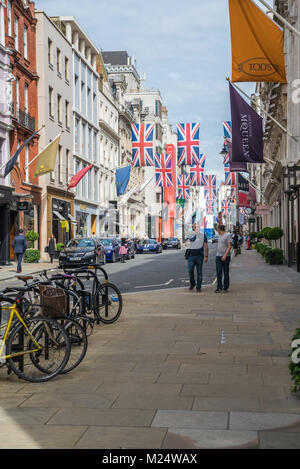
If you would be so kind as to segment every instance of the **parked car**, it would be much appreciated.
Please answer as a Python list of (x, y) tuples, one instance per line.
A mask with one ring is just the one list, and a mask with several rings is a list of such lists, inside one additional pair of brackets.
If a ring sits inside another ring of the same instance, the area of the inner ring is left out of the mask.
[(162, 244), (163, 249), (173, 248), (177, 249), (181, 249), (181, 243), (179, 239), (175, 237), (172, 237), (165, 239)]
[(162, 253), (162, 245), (154, 239), (148, 239), (141, 241), (137, 246), (137, 253), (149, 253), (147, 252), (156, 253)]
[(127, 259), (131, 259), (135, 258), (135, 247), (133, 241), (129, 238), (121, 238), (121, 242), (123, 243), (124, 242), (126, 243), (127, 251)]
[(100, 240), (103, 245), (105, 250), (106, 260), (107, 262), (111, 262), (113, 263), (119, 260), (120, 260), (120, 252), (119, 254), (120, 248), (120, 244), (117, 239), (111, 238), (104, 238)]
[(71, 239), (67, 245), (59, 254), (59, 267), (79, 267), (96, 263), (99, 264), (105, 264), (106, 260), (105, 251), (104, 247), (100, 240), (96, 238), (75, 238)]

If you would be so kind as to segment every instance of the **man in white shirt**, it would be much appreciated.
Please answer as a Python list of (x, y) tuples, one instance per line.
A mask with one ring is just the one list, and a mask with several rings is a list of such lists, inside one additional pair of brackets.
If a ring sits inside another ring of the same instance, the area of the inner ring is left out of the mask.
[[(207, 238), (205, 234), (201, 233), (199, 225), (195, 222), (192, 227), (193, 233), (186, 238), (189, 242), (189, 251), (190, 251), (188, 259), (188, 269), (190, 281), (190, 285), (189, 290), (193, 290), (196, 284), (197, 292), (201, 292), (202, 281), (203, 273), (203, 260), (206, 264), (208, 260), (208, 245)], [(195, 267), (197, 272), (197, 285), (195, 280), (194, 273)]]
[[(222, 292), (222, 289), (225, 293), (228, 290), (230, 281), (229, 274), (229, 266), (231, 258), (230, 254), (232, 246), (232, 234), (225, 232), (225, 225), (219, 225), (218, 228), (219, 236), (216, 257), (217, 286), (216, 293)], [(224, 274), (224, 283), (223, 280), (223, 272)]]

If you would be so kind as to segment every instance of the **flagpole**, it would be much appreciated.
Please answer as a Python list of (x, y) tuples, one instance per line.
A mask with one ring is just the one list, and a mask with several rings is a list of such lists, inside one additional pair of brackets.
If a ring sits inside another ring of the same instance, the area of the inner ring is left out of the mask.
[(263, 5), (277, 17), (288, 29), (299, 37), (300, 37), (300, 32), (296, 29), (283, 17), (275, 10), (271, 7), (263, 0), (257, 0)]
[(283, 131), (288, 135), (295, 141), (298, 142), (298, 139), (295, 137), (284, 127), (266, 111), (265, 110), (265, 109), (258, 105), (253, 98), (249, 97), (249, 95), (247, 94), (240, 88), (234, 83), (232, 83), (228, 76), (226, 79), (228, 81), (238, 90), (246, 97), (251, 101), (249, 102), (253, 102), (256, 106), (259, 109), (277, 125)]

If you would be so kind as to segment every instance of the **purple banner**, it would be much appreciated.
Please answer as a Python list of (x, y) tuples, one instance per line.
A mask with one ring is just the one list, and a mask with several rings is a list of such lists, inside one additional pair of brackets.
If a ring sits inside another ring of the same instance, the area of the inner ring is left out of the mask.
[(247, 163), (245, 162), (233, 162), (232, 159), (232, 144), (231, 142), (227, 140), (227, 144), (229, 159), (230, 168), (230, 172), (249, 172), (247, 167)]
[(263, 158), (263, 119), (247, 103), (234, 88), (229, 82), (231, 110), (232, 132), (232, 162), (235, 163), (245, 162), (250, 163), (264, 163)]

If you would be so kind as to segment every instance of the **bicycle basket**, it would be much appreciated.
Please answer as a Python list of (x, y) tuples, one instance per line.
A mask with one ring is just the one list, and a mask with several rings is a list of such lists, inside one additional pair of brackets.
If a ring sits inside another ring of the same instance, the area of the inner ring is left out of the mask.
[(67, 305), (67, 298), (65, 294), (63, 289), (56, 287), (52, 287), (43, 285), (39, 285), (40, 297), (40, 301), (43, 313), (46, 316), (54, 318), (59, 318), (66, 317)]

